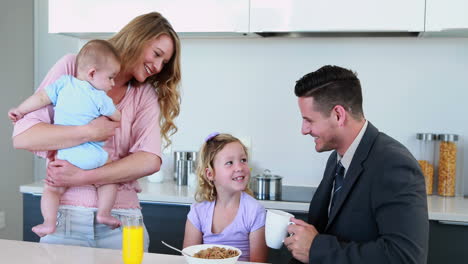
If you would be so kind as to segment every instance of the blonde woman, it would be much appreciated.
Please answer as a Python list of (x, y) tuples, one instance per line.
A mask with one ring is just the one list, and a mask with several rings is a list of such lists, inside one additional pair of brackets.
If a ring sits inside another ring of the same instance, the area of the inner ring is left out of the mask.
[(243, 252), (238, 260), (254, 262), (266, 262), (268, 250), (265, 241), (265, 208), (255, 199), (251, 195), (252, 193), (248, 187), (250, 176), (250, 169), (248, 165), (247, 149), (240, 140), (228, 134), (213, 133), (208, 136), (201, 148), (199, 155), (199, 160), (197, 169), (198, 185), (196, 196), (197, 203), (193, 204), (187, 217), (184, 241), (184, 247), (199, 244), (220, 244), (238, 247)]
[[(173, 121), (179, 115), (179, 93), (178, 86), (181, 78), (180, 67), (180, 43), (177, 35), (170, 24), (161, 14), (153, 12), (135, 18), (113, 37), (109, 41), (121, 55), (121, 70), (115, 78), (115, 86), (107, 94), (122, 114), (121, 122), (114, 122), (104, 117), (97, 118), (86, 126), (63, 126), (53, 125), (54, 109), (48, 106), (26, 115), (14, 125), (13, 141), (16, 148), (29, 150), (49, 159), (46, 183), (54, 187), (68, 187), (60, 200), (56, 231), (40, 239), (42, 243), (64, 244), (117, 249), (121, 249), (121, 231), (96, 222), (97, 194), (94, 184), (119, 184), (112, 215), (118, 219), (124, 215), (141, 215), (141, 209), (137, 195), (141, 190), (136, 180), (159, 170), (161, 163), (161, 137), (170, 144), (169, 136), (177, 131)], [(94, 170), (83, 170), (63, 160), (54, 159), (56, 150), (75, 146), (90, 141), (105, 141), (104, 149), (108, 152), (112, 162)], [(62, 75), (76, 75), (76, 55), (70, 54), (65, 56), (54, 65), (38, 88), (39, 92)], [(147, 251), (149, 243), (148, 235), (145, 231), (145, 250)]]

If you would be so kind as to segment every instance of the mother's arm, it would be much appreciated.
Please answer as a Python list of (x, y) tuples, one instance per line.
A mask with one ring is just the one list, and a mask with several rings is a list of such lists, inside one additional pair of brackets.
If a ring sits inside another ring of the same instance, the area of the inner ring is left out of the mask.
[(125, 182), (135, 180), (153, 173), (160, 170), (161, 160), (156, 154), (143, 151), (138, 151), (128, 156), (116, 161), (112, 162), (93, 170), (83, 170), (63, 160), (58, 160), (50, 162), (48, 166), (46, 183), (51, 186), (61, 186), (65, 187), (86, 185), (95, 184), (104, 184)]
[(80, 126), (64, 126), (45, 123), (39, 123), (19, 134), (13, 137), (13, 144), (16, 149), (25, 149), (31, 151), (43, 151), (56, 150), (76, 146), (83, 143), (91, 141), (104, 141), (115, 134), (115, 128), (119, 127), (120, 123), (111, 121), (106, 117), (100, 117), (86, 125)]

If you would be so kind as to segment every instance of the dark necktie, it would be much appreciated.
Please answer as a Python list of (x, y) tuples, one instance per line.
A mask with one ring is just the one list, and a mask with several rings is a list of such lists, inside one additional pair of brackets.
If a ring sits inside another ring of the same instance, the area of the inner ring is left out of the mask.
[(334, 183), (333, 194), (329, 212), (329, 216), (331, 213), (333, 209), (334, 211), (334, 206), (337, 199), (342, 188), (343, 183), (344, 179), (344, 175), (345, 169), (342, 165), (341, 162), (338, 162), (335, 169), (335, 174)]

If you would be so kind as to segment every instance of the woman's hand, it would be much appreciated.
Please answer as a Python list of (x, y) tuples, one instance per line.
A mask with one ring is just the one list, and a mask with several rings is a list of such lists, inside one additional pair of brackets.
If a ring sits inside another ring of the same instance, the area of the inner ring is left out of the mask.
[(85, 174), (85, 170), (83, 170), (73, 165), (67, 161), (63, 160), (54, 160), (49, 163), (47, 169), (47, 178), (44, 180), (47, 185), (55, 187), (66, 187), (87, 185)]
[(109, 138), (115, 135), (115, 129), (119, 127), (120, 127), (120, 122), (112, 121), (108, 118), (104, 116), (102, 116), (95, 119), (85, 126), (87, 127), (89, 132), (88, 141), (94, 142), (95, 141), (105, 141)]

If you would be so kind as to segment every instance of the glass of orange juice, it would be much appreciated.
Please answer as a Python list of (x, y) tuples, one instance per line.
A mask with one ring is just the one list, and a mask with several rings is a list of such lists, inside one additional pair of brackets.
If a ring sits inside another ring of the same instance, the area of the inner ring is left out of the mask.
[(124, 264), (141, 264), (144, 250), (143, 249), (144, 240), (143, 238), (144, 234), (143, 229), (143, 223), (142, 216), (132, 215), (134, 216), (125, 216), (121, 218), (122, 225), (123, 229), (122, 238), (122, 255)]

